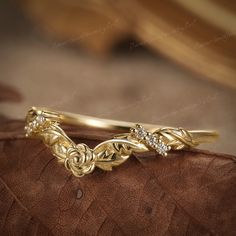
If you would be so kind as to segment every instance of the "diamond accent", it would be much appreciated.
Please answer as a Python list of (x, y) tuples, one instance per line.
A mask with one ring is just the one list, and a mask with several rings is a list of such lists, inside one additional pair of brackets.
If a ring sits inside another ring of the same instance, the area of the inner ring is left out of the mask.
[(35, 119), (36, 123), (40, 124), (39, 125), (44, 123), (45, 119), (46, 118), (42, 115), (38, 115)]
[(140, 125), (136, 125), (136, 127), (134, 131), (136, 136), (138, 139), (142, 139), (142, 140), (146, 138), (148, 134), (148, 132)]
[(33, 133), (38, 131), (38, 129), (41, 129), (44, 125), (46, 120), (44, 116), (42, 115), (37, 115), (36, 117), (25, 126), (26, 134), (26, 136), (29, 136), (33, 134)]
[(156, 146), (158, 142), (158, 140), (156, 136), (150, 133), (149, 134), (147, 141), (147, 142), (149, 145), (150, 146), (155, 149)]
[(163, 156), (167, 156), (167, 152), (170, 151), (171, 147), (167, 145), (162, 141), (161, 141), (159, 138), (158, 143), (156, 147), (156, 150), (159, 154)]
[(142, 142), (153, 149), (156, 150), (157, 153), (163, 156), (167, 156), (167, 152), (172, 148), (163, 141), (161, 136), (154, 133), (148, 132), (145, 128), (138, 124), (133, 128), (131, 129), (131, 133), (137, 140)]

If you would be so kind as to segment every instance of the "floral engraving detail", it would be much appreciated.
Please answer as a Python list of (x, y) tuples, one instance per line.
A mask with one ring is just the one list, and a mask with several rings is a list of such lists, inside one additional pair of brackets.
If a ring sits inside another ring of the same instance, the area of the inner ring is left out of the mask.
[(64, 163), (67, 169), (72, 171), (73, 174), (78, 177), (82, 177), (84, 174), (88, 174), (92, 172), (94, 170), (95, 166), (95, 161), (96, 159), (92, 149), (91, 149), (85, 144), (78, 144), (76, 147), (70, 148), (67, 150), (67, 156)]

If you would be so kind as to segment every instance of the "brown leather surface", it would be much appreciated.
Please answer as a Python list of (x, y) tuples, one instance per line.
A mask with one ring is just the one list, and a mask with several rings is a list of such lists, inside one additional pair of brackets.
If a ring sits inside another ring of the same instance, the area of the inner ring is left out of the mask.
[[(56, 160), (39, 140), (24, 139), (23, 134), (23, 121), (2, 121), (0, 131), (0, 235), (235, 235), (236, 226), (236, 168), (235, 157), (228, 155), (221, 155), (204, 151), (191, 150), (191, 151), (172, 152), (168, 158), (163, 158), (151, 152), (141, 156), (132, 156), (128, 161), (111, 172), (107, 172), (97, 169), (91, 174), (82, 178), (75, 178), (61, 165)], [(111, 133), (70, 128), (67, 134), (71, 134), (77, 142), (84, 142), (92, 146), (99, 141), (91, 141), (93, 136), (95, 140), (109, 138)]]

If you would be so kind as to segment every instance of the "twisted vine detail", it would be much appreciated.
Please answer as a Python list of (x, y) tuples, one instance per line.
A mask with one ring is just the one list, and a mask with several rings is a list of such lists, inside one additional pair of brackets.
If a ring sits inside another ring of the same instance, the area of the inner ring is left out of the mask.
[(103, 142), (99, 144), (93, 149), (92, 149), (83, 143), (77, 144), (72, 141), (60, 127), (59, 123), (38, 114), (37, 116), (29, 117), (25, 128), (27, 137), (31, 137), (40, 138), (51, 151), (53, 155), (57, 157), (58, 161), (64, 164), (66, 168), (72, 172), (76, 177), (81, 177), (92, 172), (97, 167), (104, 170), (109, 171), (114, 167), (120, 165), (128, 159), (132, 153), (145, 152), (151, 150), (155, 150), (161, 155), (166, 156), (168, 151), (172, 149), (178, 150), (187, 147), (192, 147), (196, 145), (193, 140), (189, 132), (181, 128), (177, 129), (173, 128), (164, 128), (156, 130), (152, 133), (146, 130), (140, 125), (136, 125), (135, 128), (131, 128), (130, 133), (117, 135), (112, 139)]

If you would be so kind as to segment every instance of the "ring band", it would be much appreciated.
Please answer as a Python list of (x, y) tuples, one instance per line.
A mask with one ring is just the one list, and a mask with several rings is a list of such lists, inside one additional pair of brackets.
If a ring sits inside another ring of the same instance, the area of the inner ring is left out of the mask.
[[(186, 130), (182, 128), (178, 128), (166, 127), (149, 124), (136, 124), (131, 122), (127, 122), (96, 118), (87, 116), (63, 112), (59, 112), (45, 108), (38, 108), (34, 107), (27, 112), (26, 120), (26, 124), (25, 128), (27, 137), (38, 138), (42, 140), (47, 147), (51, 150), (52, 154), (58, 158), (59, 162), (64, 163), (65, 167), (73, 173), (76, 177), (81, 177), (92, 172), (97, 167), (107, 171), (112, 170), (113, 167), (121, 164), (129, 158), (132, 153), (138, 153), (150, 151), (154, 151), (165, 157), (170, 150), (180, 150), (186, 148), (192, 148), (202, 143), (214, 141), (219, 135), (214, 131), (194, 130)], [(77, 144), (69, 138), (60, 126), (60, 124), (67, 124), (80, 125), (99, 128), (124, 131), (123, 133), (116, 135), (111, 139), (98, 144), (93, 150), (84, 143)]]

